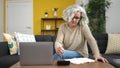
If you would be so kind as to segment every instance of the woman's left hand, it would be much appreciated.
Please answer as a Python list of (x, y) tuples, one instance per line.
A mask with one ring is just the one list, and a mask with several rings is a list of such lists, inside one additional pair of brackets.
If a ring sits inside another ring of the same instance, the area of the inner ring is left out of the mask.
[(108, 63), (107, 59), (103, 58), (105, 57), (100, 56), (98, 57), (97, 58), (96, 56), (95, 61), (100, 61), (104, 63)]

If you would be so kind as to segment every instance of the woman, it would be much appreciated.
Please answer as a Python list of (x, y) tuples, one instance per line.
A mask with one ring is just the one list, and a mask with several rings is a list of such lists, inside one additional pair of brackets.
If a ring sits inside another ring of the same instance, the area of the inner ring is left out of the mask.
[(106, 59), (101, 56), (98, 49), (97, 44), (93, 36), (92, 35), (88, 26), (88, 18), (85, 11), (81, 6), (77, 5), (74, 5), (70, 6), (64, 10), (63, 15), (63, 19), (67, 22), (63, 24), (59, 27), (59, 28), (57, 37), (55, 42), (55, 46), (56, 54), (54, 56), (55, 59), (68, 59), (75, 58), (88, 57), (89, 53), (88, 55), (87, 41), (89, 43), (93, 53), (95, 60), (97, 61), (99, 60), (105, 63), (105, 62), (109, 62)]

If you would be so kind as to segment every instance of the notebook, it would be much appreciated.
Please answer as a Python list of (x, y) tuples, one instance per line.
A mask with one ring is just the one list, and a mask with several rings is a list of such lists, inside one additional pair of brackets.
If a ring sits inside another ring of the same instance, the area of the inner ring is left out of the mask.
[(33, 66), (37, 65), (35, 66), (40, 65), (49, 65), (53, 64), (53, 42), (22, 42), (18, 45), (20, 45), (20, 65), (24, 66), (28, 65)]

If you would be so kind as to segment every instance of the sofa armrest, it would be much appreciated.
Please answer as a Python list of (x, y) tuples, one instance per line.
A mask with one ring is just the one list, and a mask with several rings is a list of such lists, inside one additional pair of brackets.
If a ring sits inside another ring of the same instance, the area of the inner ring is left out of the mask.
[(7, 55), (10, 55), (9, 51), (8, 44), (7, 42), (0, 42), (0, 57)]

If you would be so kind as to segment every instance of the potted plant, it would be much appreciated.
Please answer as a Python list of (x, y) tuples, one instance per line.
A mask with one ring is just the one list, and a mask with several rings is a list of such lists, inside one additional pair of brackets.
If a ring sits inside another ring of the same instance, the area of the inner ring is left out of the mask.
[(57, 14), (58, 8), (53, 8), (54, 13), (54, 17), (57, 17)]
[(53, 8), (53, 11), (57, 11), (59, 9), (57, 8)]
[(105, 14), (107, 7), (108, 9), (111, 3), (110, 0), (89, 0), (89, 2), (86, 6), (86, 10), (89, 20), (89, 24), (91, 31), (95, 33), (106, 32), (105, 26), (106, 24), (105, 25), (106, 21), (106, 17)]
[(48, 12), (46, 12), (44, 13), (46, 18), (48, 17)]

